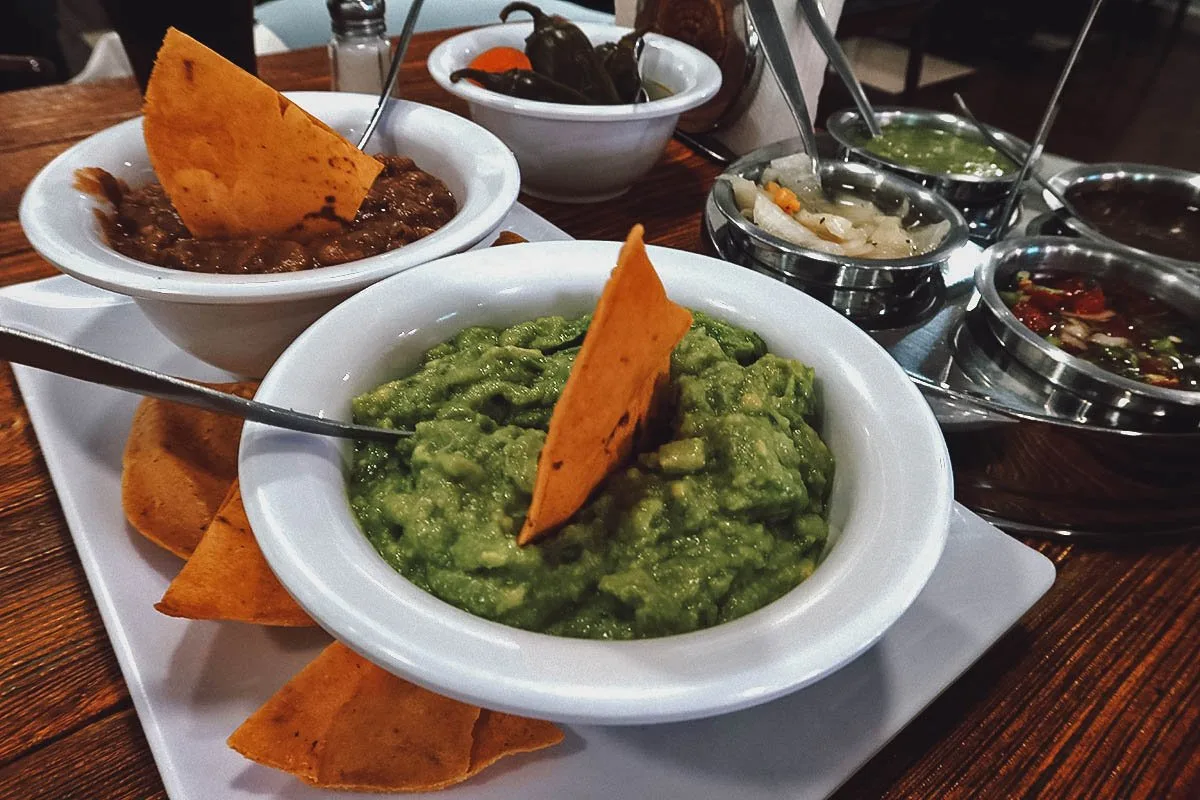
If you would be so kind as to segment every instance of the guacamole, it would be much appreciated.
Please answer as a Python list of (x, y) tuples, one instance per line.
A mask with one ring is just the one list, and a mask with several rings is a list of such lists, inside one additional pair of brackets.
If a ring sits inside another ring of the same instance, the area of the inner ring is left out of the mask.
[(740, 617), (777, 599), (811, 574), (827, 537), (825, 510), (833, 472), (833, 457), (811, 425), (817, 406), (813, 371), (799, 362), (771, 355), (758, 335), (699, 313), (672, 356), (669, 417), (655, 447), (609, 477), (570, 522), (542, 541), (520, 548), (515, 542), (531, 497), (538, 457), (552, 413), (590, 320), (544, 317), (502, 329), (472, 327), (427, 352), (417, 372), (362, 395), (353, 402), (356, 423), (413, 429), (417, 434), (394, 445), (358, 443), (349, 484), (350, 503), (365, 534), (387, 562), (415, 584), (461, 609), (508, 625), (563, 636), (605, 639), (657, 637), (700, 629)]

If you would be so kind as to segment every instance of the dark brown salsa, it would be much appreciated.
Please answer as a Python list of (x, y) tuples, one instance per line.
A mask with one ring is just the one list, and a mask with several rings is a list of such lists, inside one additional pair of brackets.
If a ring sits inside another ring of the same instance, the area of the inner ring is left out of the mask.
[(303, 241), (280, 237), (193, 239), (158, 181), (135, 189), (101, 169), (91, 168), (79, 176), (81, 185), (92, 187), (113, 205), (112, 213), (97, 212), (110, 246), (126, 256), (159, 266), (205, 273), (248, 274), (292, 272), (346, 263), (392, 250), (422, 238), (444, 226), (456, 213), (456, 201), (443, 183), (405, 157), (377, 155), (384, 166), (352, 222), (340, 221), (341, 229)]
[(1087, 183), (1072, 186), (1067, 192), (1068, 198), (1086, 223), (1102, 234), (1118, 242), (1156, 255), (1187, 261), (1200, 261), (1200, 205), (1193, 190), (1171, 185), (1151, 184), (1145, 185), (1100, 182), (1094, 185)]
[(1197, 324), (1163, 302), (1117, 278), (1102, 278), (1070, 272), (1031, 273), (1021, 270), (1014, 277), (1008, 291), (1001, 291), (1001, 296), (1017, 318), (1029, 329), (1067, 352), (1123, 377), (1166, 388), (1200, 391), (1200, 335)]

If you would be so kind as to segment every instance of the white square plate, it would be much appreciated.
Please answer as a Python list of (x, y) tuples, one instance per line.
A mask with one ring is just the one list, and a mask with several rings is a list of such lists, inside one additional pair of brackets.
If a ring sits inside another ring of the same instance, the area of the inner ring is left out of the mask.
[[(510, 758), (469, 782), (437, 794), (447, 800), (640, 797), (701, 799), (820, 798), (834, 791), (1006, 632), (1054, 582), (1051, 562), (958, 506), (940, 564), (914, 604), (872, 649), (831, 677), (777, 701), (742, 712), (690, 723), (624, 728), (570, 727), (563, 745), (536, 755)], [(289, 776), (248, 762), (224, 745), (227, 736), (330, 641), (320, 630), (271, 629), (233, 623), (191, 622), (163, 616), (152, 608), (180, 567), (180, 560), (138, 536), (125, 522), (119, 501), (121, 457), (137, 396), (14, 365), (14, 370), (78, 551), (167, 791), (176, 800), (345, 797), (312, 788)], [(131, 301), (62, 276), (0, 290), (0, 319), (13, 326), (176, 375), (209, 381), (224, 376), (180, 351), (157, 333)], [(570, 238), (519, 204), (501, 226), (535, 240)]]

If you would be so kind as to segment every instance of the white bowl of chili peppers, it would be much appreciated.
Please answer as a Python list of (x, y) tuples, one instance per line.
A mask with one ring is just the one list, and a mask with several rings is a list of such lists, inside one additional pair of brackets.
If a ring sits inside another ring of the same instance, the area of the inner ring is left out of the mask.
[(472, 119), (495, 135), (513, 151), (521, 170), (523, 192), (557, 202), (583, 203), (607, 200), (625, 193), (654, 166), (662, 154), (681, 114), (713, 98), (722, 83), (718, 65), (698, 49), (664, 36), (601, 23), (572, 23), (522, 2), (510, 4), (501, 15), (532, 14), (533, 22), (515, 22), (476, 29), (450, 38), (433, 50), (427, 62), (430, 74), (441, 87), (467, 102)]

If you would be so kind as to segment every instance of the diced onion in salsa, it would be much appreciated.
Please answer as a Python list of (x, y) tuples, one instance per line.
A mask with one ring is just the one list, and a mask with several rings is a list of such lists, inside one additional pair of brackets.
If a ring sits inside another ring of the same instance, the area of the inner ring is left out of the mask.
[(1022, 324), (1057, 347), (1115, 374), (1151, 385), (1169, 388), (1200, 391), (1200, 337), (1197, 324), (1167, 304), (1119, 279), (1059, 271), (1034, 273), (1020, 271), (1015, 274), (1008, 288), (999, 294)]

